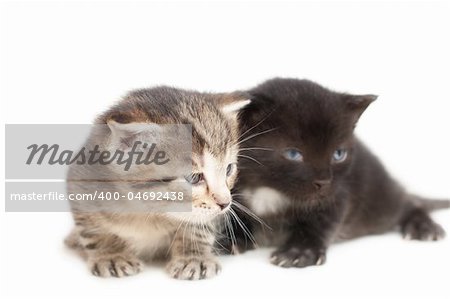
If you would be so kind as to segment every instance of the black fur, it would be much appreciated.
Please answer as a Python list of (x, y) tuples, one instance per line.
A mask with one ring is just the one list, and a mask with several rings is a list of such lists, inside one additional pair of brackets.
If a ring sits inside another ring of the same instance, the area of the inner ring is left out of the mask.
[[(324, 263), (329, 243), (369, 234), (378, 234), (400, 227), (406, 238), (425, 240), (436, 240), (444, 236), (444, 230), (430, 219), (428, 211), (436, 207), (448, 207), (448, 202), (438, 201), (425, 202), (417, 197), (409, 194), (391, 178), (377, 158), (352, 134), (355, 126), (362, 113), (376, 97), (372, 95), (355, 96), (331, 91), (311, 81), (292, 79), (272, 79), (251, 90), (252, 103), (241, 113), (242, 155), (239, 161), (240, 175), (238, 184), (235, 190), (235, 200), (252, 209), (250, 199), (253, 192), (262, 186), (274, 189), (282, 195), (285, 207), (279, 210), (259, 215), (273, 230), (266, 229), (241, 209), (237, 212), (247, 228), (256, 236), (257, 240), (266, 239), (266, 244), (277, 246), (276, 251), (272, 255), (272, 263), (284, 267), (302, 267)], [(254, 247), (240, 225), (236, 225), (237, 243), (232, 249), (242, 251)], [(292, 161), (285, 158), (283, 154), (286, 148), (296, 148), (303, 154), (303, 161)], [(339, 163), (332, 163), (332, 155), (337, 148), (348, 150), (347, 159)], [(262, 198), (266, 201), (270, 204), (271, 198)], [(257, 236), (264, 235), (264, 239)]]

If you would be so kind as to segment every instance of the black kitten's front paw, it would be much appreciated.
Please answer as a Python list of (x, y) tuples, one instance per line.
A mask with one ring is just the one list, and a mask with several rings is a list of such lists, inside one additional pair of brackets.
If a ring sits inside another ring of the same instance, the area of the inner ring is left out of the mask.
[(280, 249), (272, 253), (271, 257), (270, 262), (275, 265), (286, 268), (294, 267), (298, 267), (300, 268), (315, 265), (321, 265), (325, 263), (326, 257), (326, 250), (322, 248), (323, 249), (307, 248), (295, 247), (291, 247), (287, 249)]

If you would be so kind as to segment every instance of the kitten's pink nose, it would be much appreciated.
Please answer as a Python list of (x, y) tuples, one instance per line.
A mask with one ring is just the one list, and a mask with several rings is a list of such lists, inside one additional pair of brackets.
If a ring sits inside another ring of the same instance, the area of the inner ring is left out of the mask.
[(223, 210), (227, 208), (230, 204), (229, 203), (223, 204), (221, 204), (217, 203), (221, 210)]
[(221, 196), (216, 194), (212, 194), (212, 196), (217, 205), (223, 210), (227, 208), (230, 205), (231, 201), (231, 197), (229, 196)]
[(318, 190), (322, 190), (327, 188), (331, 185), (331, 181), (330, 179), (327, 179), (323, 180), (315, 180), (313, 183), (316, 189)]

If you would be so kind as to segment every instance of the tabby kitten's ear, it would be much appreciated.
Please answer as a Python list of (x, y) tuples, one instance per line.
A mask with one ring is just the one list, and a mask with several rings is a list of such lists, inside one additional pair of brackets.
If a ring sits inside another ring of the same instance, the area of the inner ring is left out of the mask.
[(136, 141), (141, 140), (156, 140), (160, 134), (161, 128), (158, 124), (153, 123), (141, 122), (136, 121), (136, 122), (123, 123), (119, 122), (121, 118), (114, 117), (110, 117), (107, 121), (107, 125), (111, 131), (111, 144), (121, 149), (131, 148)]
[(351, 113), (351, 116), (353, 120), (355, 126), (357, 122), (362, 114), (370, 104), (378, 98), (378, 96), (376, 95), (372, 95), (368, 94), (370, 95), (345, 95), (344, 99), (347, 110)]
[(250, 95), (244, 92), (232, 92), (234, 93), (224, 94), (220, 97), (219, 98), (219, 105), (224, 114), (230, 117), (235, 118), (240, 110), (244, 108), (246, 106), (251, 103)]

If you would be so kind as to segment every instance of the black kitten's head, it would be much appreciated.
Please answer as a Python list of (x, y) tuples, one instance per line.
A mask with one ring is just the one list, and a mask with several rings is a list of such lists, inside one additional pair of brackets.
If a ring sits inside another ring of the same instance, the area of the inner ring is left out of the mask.
[[(317, 201), (329, 195), (335, 187), (338, 180), (350, 167), (352, 158), (353, 130), (361, 114), (376, 97), (372, 95), (364, 95), (358, 96), (333, 92), (311, 81), (292, 79), (273, 79), (262, 84), (250, 91), (254, 98), (253, 102), (244, 111), (242, 117), (243, 121), (242, 140), (249, 139), (242, 144), (240, 164), (247, 176), (243, 178), (248, 184), (256, 186), (262, 184), (277, 189), (295, 200)], [(254, 169), (254, 171), (245, 171), (245, 169)]]

